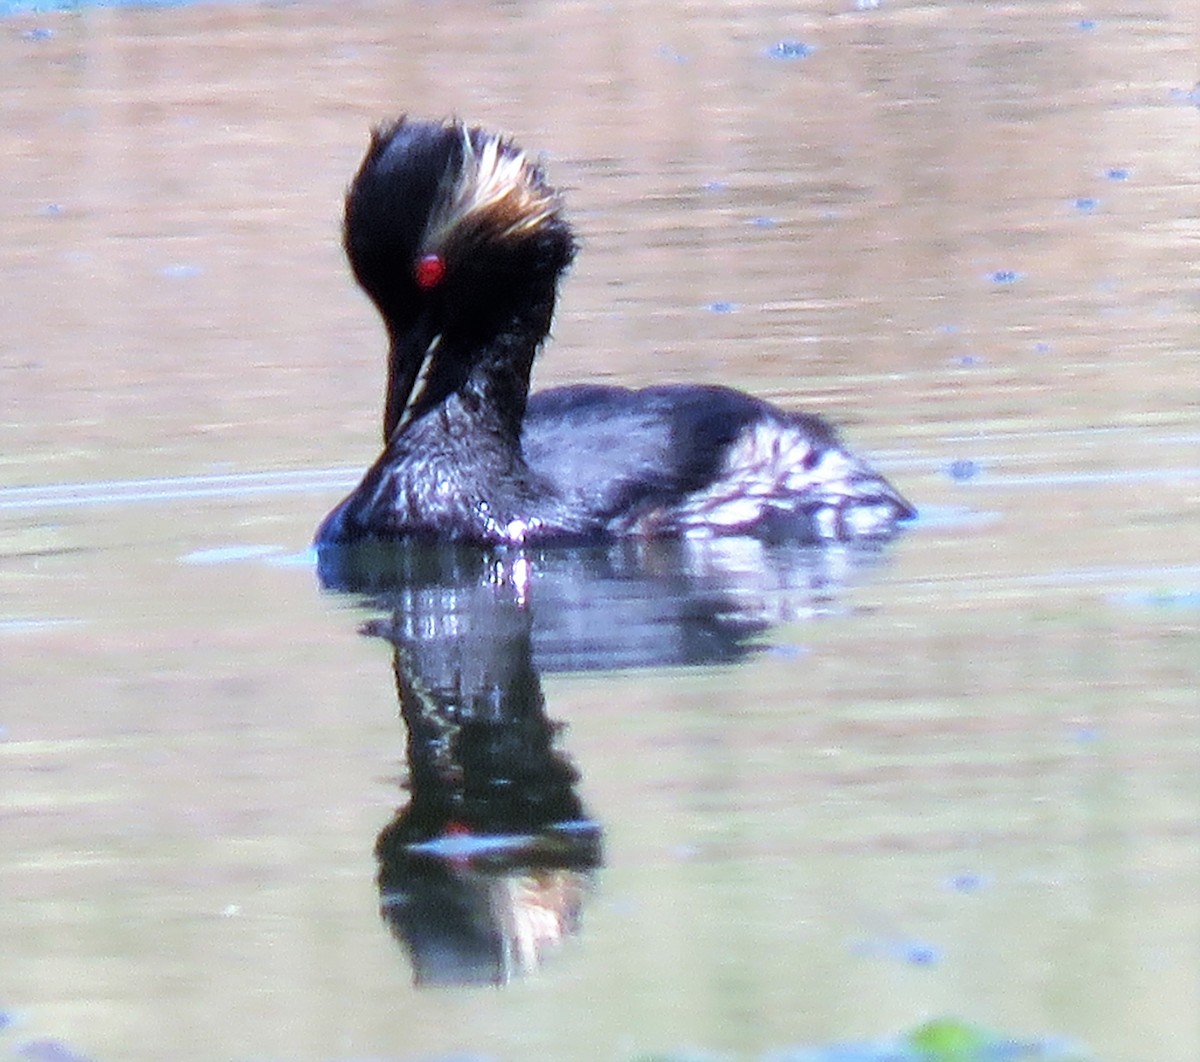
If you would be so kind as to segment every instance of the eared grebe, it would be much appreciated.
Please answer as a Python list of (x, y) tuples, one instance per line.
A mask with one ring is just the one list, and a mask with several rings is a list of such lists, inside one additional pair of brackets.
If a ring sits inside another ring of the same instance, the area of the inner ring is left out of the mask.
[(843, 446), (833, 428), (819, 417), (782, 411), (751, 396), (719, 386), (667, 385), (638, 390), (585, 384), (528, 394), (532, 362), (550, 327), (559, 279), (577, 249), (557, 192), (546, 183), (540, 168), (511, 141), (474, 127), (403, 119), (377, 129), (347, 196), (343, 242), (355, 276), (384, 318), (390, 342), (382, 453), (354, 491), (329, 514), (316, 534), (318, 546), (372, 538), (500, 544), (587, 541), (614, 537), (763, 532), (821, 541), (886, 537), (916, 512), (889, 483)]

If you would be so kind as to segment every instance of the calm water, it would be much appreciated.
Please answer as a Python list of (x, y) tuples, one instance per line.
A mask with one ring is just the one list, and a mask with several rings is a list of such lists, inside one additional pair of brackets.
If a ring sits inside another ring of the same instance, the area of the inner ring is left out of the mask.
[[(1024, 1037), (1067, 1037), (1107, 1062), (1194, 1062), (1200, 1055), (1200, 412), (1198, 12), (1191, 0), (975, 3), (595, 4), (241, 3), (14, 15), (0, 20), (0, 1021), (0, 1057), (68, 1050), (98, 1062), (467, 1058), (623, 1061), (651, 1051), (748, 1060), (795, 1045), (879, 1039), (944, 1014)], [(313, 526), (375, 453), (382, 385), (382, 333), (339, 256), (338, 207), (371, 123), (401, 110), (499, 125), (543, 152), (585, 241), (537, 380), (719, 380), (828, 415), (922, 508), (924, 520), (877, 556), (770, 551), (735, 542), (705, 554), (533, 558), (532, 576), (470, 568), (364, 593), (323, 591), (305, 550)], [(495, 660), (473, 689), (507, 696), (568, 776), (576, 828), (535, 873), (475, 876), (459, 892), (508, 920), (505, 987), (416, 987), (421, 965), (399, 923), (381, 921), (375, 843), (403, 804), (406, 742), (396, 695)]]

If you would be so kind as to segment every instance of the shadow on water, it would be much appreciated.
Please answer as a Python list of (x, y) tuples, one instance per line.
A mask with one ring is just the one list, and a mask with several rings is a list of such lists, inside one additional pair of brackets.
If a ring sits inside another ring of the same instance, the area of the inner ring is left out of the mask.
[(710, 665), (736, 661), (755, 651), (755, 638), (774, 624), (834, 610), (839, 591), (856, 571), (879, 562), (880, 548), (822, 549), (765, 544), (753, 539), (623, 544), (597, 548), (528, 552), (370, 543), (321, 551), (317, 572), (325, 589), (356, 595), (378, 613), (359, 632), (391, 643), (400, 716), (407, 730), (407, 803), (377, 837), (381, 914), (410, 957), (416, 985), (502, 983), (535, 969), (549, 952), (579, 928), (582, 907), (602, 858), (602, 830), (576, 793), (580, 775), (558, 743), (562, 728), (547, 716), (541, 672)]

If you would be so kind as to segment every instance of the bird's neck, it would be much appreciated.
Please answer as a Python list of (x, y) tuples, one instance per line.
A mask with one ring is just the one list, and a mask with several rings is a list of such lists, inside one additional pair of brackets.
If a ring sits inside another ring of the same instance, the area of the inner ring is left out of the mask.
[(511, 315), (500, 327), (484, 332), (467, 328), (446, 329), (440, 336), (422, 380), (411, 386), (411, 353), (392, 346), (385, 409), (385, 432), (390, 441), (397, 427), (421, 421), (454, 397), (457, 406), (476, 428), (518, 449), (529, 389), (533, 361), (548, 331), (554, 301), (547, 302)]

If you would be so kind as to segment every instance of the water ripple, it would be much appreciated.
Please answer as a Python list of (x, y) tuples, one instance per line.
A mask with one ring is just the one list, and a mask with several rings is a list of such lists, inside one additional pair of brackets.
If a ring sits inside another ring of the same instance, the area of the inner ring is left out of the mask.
[(0, 510), (19, 510), (182, 500), (209, 497), (233, 498), (273, 493), (309, 492), (349, 490), (361, 475), (361, 469), (353, 467), (325, 468), (129, 480), (114, 480), (98, 482), (0, 488)]

